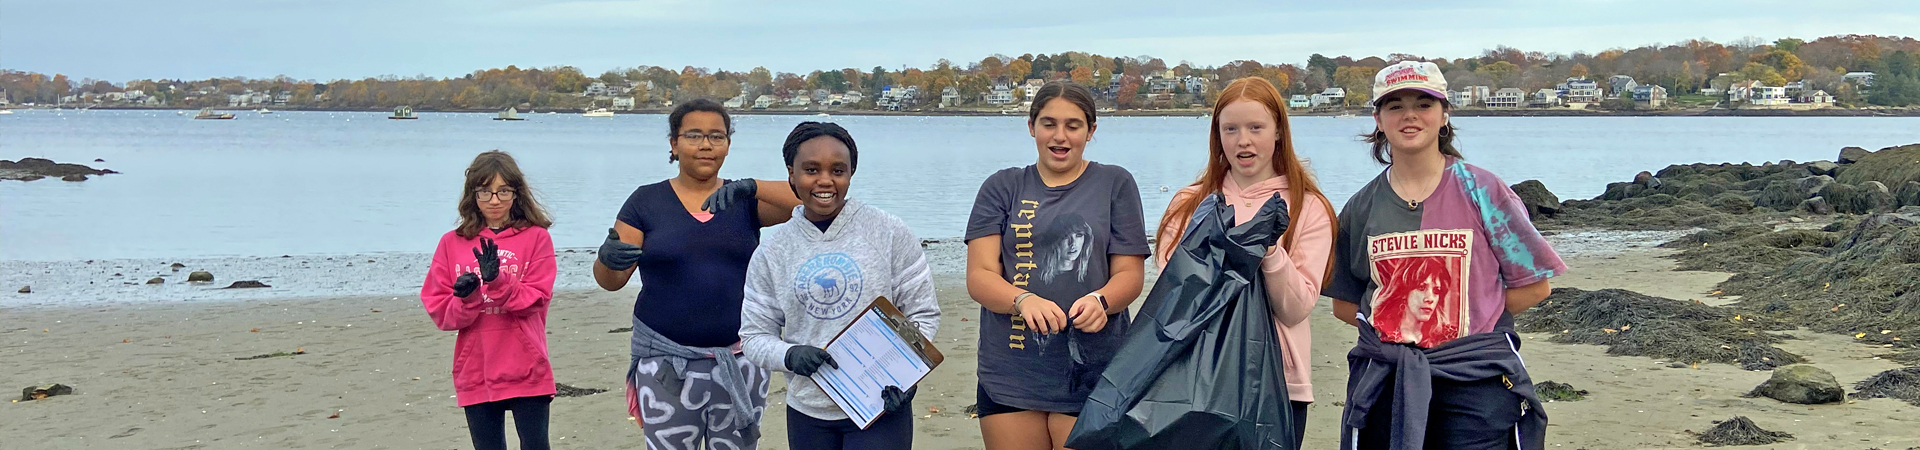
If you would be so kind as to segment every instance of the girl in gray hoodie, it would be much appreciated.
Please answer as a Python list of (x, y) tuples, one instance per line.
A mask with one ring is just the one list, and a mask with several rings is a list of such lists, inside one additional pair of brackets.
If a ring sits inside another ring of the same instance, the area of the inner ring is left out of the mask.
[(749, 262), (740, 333), (746, 358), (763, 369), (788, 373), (787, 410), (789, 449), (841, 449), (910, 448), (913, 433), (910, 410), (914, 390), (909, 386), (888, 386), (883, 394), (885, 411), (865, 430), (851, 420), (810, 377), (824, 366), (838, 366), (823, 348), (876, 297), (888, 297), (928, 340), (934, 337), (940, 314), (927, 262), (918, 240), (901, 219), (847, 197), (850, 179), (857, 165), (857, 146), (845, 129), (832, 123), (803, 122), (792, 131), (783, 145), (783, 156), (790, 173), (790, 184), (801, 201), (791, 220), (771, 228)]

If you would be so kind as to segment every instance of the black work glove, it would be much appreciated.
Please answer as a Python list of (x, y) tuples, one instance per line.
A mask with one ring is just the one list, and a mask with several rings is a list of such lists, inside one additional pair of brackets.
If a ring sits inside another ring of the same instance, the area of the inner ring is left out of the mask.
[(598, 260), (610, 270), (620, 271), (628, 269), (636, 265), (643, 253), (641, 247), (621, 241), (615, 229), (609, 227), (609, 235), (598, 251)]
[(751, 199), (757, 196), (757, 181), (753, 179), (741, 179), (727, 182), (724, 184), (705, 200), (702, 206), (702, 210), (712, 213), (720, 213), (726, 208), (743, 199)]
[(500, 264), (497, 244), (489, 238), (481, 237), (480, 242), (480, 247), (473, 250), (480, 272), (481, 279), (486, 282), (492, 282), (498, 277)]
[(1275, 246), (1290, 226), (1288, 206), (1281, 194), (1275, 193), (1262, 206), (1251, 219), (1243, 223), (1232, 225), (1228, 233), (1233, 241), (1241, 245), (1258, 246), (1263, 249)]
[(481, 284), (479, 277), (472, 273), (465, 273), (458, 277), (453, 285), (454, 293), (457, 297), (465, 298), (474, 292)]
[(902, 413), (904, 409), (910, 405), (913, 394), (907, 391), (902, 391), (898, 386), (886, 386), (883, 390), (882, 394), (884, 411), (890, 413)]
[(837, 369), (838, 366), (829, 353), (820, 348), (806, 345), (798, 345), (789, 349), (785, 356), (785, 364), (792, 373), (802, 376), (811, 376), (818, 372), (822, 366), (831, 366)]

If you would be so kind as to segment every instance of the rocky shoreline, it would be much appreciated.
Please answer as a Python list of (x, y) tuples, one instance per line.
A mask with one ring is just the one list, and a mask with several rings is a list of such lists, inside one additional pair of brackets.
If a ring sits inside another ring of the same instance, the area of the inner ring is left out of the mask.
[[(64, 181), (76, 182), (85, 181), (88, 177), (120, 173), (109, 169), (96, 169), (82, 164), (60, 163), (40, 158), (23, 158), (18, 161), (0, 160), (0, 180), (34, 181), (46, 178), (58, 178)], [(95, 162), (105, 162), (96, 158)]]
[[(1848, 146), (1832, 161), (1675, 165), (1610, 185), (1595, 199), (1560, 201), (1535, 180), (1513, 185), (1540, 229), (1549, 234), (1564, 230), (1687, 230), (1685, 234), (1660, 246), (1674, 251), (1675, 270), (1732, 273), (1709, 296), (1728, 300), (1721, 306), (1669, 299), (1618, 289), (1595, 290), (1558, 289), (1539, 307), (1516, 316), (1516, 327), (1525, 332), (1547, 333), (1551, 342), (1604, 345), (1609, 354), (1653, 357), (1678, 367), (1697, 367), (1703, 363), (1733, 364), (1747, 370), (1773, 370), (1775, 378), (1753, 392), (1791, 403), (1826, 403), (1888, 396), (1920, 406), (1920, 301), (1920, 143), (1871, 151)], [(1840, 335), (1871, 350), (1874, 359), (1887, 359), (1907, 366), (1883, 372), (1855, 385), (1849, 396), (1839, 396), (1842, 389), (1824, 369), (1844, 362), (1811, 360), (1780, 348), (1799, 330)], [(1812, 402), (1785, 398), (1773, 392), (1802, 392), (1814, 388), (1835, 393)]]

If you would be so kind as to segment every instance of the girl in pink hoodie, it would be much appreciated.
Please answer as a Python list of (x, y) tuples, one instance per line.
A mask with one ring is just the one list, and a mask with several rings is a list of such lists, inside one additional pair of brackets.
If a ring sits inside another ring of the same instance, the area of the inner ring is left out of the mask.
[(1311, 338), (1308, 319), (1330, 266), (1330, 254), (1335, 232), (1333, 209), (1295, 153), (1290, 139), (1290, 127), (1280, 93), (1264, 78), (1252, 77), (1237, 79), (1220, 92), (1214, 110), (1207, 169), (1197, 182), (1178, 191), (1169, 205), (1157, 234), (1156, 263), (1164, 268), (1167, 256), (1177, 245), (1201, 199), (1214, 192), (1222, 192), (1235, 209), (1235, 224), (1249, 220), (1269, 201), (1284, 201), (1291, 224), (1280, 241), (1263, 259), (1264, 281), (1280, 343), (1296, 441), (1303, 439), (1307, 405), (1313, 401), (1309, 370)]
[(457, 332), (452, 373), (458, 405), (464, 408), (476, 450), (505, 450), (504, 420), (506, 411), (513, 411), (516, 430), (523, 449), (548, 450), (548, 408), (556, 391), (545, 339), (545, 322), (556, 273), (553, 245), (547, 230), (552, 222), (534, 198), (514, 159), (506, 153), (496, 150), (479, 154), (466, 171), (466, 181), (459, 207), (459, 227), (441, 237), (421, 292), (422, 303), (438, 329)]

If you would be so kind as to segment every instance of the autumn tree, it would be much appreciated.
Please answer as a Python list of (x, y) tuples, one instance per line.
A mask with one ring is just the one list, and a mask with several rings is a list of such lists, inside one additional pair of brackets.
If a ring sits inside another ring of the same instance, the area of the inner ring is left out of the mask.
[(552, 88), (555, 92), (566, 93), (576, 93), (583, 92), (585, 88), (590, 82), (588, 78), (577, 68), (570, 66), (563, 66), (554, 71), (554, 79)]
[(1589, 69), (1583, 64), (1576, 63), (1570, 68), (1569, 73), (1570, 77), (1586, 78), (1589, 74)]
[(1347, 92), (1345, 99), (1348, 105), (1364, 104), (1369, 96), (1364, 94), (1371, 90), (1373, 79), (1379, 69), (1361, 66), (1347, 66), (1336, 69), (1333, 82)]
[(1796, 81), (1805, 77), (1809, 71), (1809, 67), (1797, 56), (1787, 50), (1775, 49), (1766, 53), (1755, 55), (1749, 61), (1753, 63), (1759, 63), (1773, 68), (1780, 76), (1789, 81)]
[(1786, 84), (1787, 80), (1771, 66), (1755, 62), (1750, 62), (1745, 65), (1735, 74), (1737, 79), (1741, 81), (1749, 80), (1757, 81), (1768, 86), (1778, 87)]
[(1030, 77), (1033, 65), (1030, 61), (1023, 59), (1017, 59), (1007, 64), (1007, 70), (1011, 81), (1017, 83)]
[(1502, 60), (1481, 66), (1475, 73), (1485, 76), (1493, 83), (1495, 88), (1514, 87), (1518, 86), (1509, 85), (1510, 82), (1515, 80), (1515, 76), (1519, 74), (1521, 68), (1507, 61)]
[(752, 69), (748, 74), (747, 81), (750, 85), (759, 86), (771, 85), (773, 80), (772, 72), (763, 66), (759, 66)]
[(1070, 72), (1071, 80), (1082, 85), (1091, 85), (1093, 81), (1093, 72), (1090, 67), (1079, 67), (1074, 69)]
[(1007, 68), (1006, 63), (997, 57), (989, 56), (981, 60), (978, 65), (979, 72), (985, 76), (991, 78), (997, 78), (1006, 75)]

